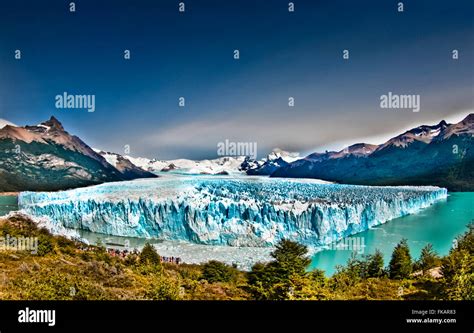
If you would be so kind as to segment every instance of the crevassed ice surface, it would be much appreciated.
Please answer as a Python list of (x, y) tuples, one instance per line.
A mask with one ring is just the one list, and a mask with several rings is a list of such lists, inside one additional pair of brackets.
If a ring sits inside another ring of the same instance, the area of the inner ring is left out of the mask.
[(22, 211), (33, 216), (50, 218), (51, 222), (70, 228), (81, 229), (111, 235), (186, 241), (201, 244), (240, 246), (271, 246), (284, 237), (314, 247), (323, 246), (400, 216), (414, 213), (436, 201), (447, 197), (447, 190), (443, 188), (403, 186), (399, 187), (380, 187), (328, 184), (319, 181), (256, 177), (192, 176), (170, 176), (161, 178), (112, 183), (59, 192), (22, 192), (19, 196), (19, 206)]

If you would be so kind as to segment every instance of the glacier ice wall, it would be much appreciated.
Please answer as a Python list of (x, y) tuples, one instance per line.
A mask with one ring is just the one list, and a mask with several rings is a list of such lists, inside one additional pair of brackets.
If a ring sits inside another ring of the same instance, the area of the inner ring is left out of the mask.
[(174, 176), (166, 178), (139, 180), (106, 184), (59, 192), (22, 192), (19, 196), (19, 206), (22, 211), (32, 216), (49, 218), (52, 222), (68, 228), (81, 229), (111, 235), (187, 241), (200, 244), (240, 246), (271, 246), (284, 237), (314, 247), (323, 246), (398, 217), (414, 213), (448, 196), (445, 188), (404, 186), (388, 187), (324, 184), (315, 181), (257, 177)]

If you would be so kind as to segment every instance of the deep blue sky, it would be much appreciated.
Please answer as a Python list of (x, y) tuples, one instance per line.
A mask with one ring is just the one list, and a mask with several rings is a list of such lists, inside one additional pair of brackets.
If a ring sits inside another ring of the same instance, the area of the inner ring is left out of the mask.
[[(474, 0), (435, 1), (431, 0), (404, 1), (405, 12), (397, 13), (397, 1), (294, 0), (296, 11), (288, 14), (288, 1), (274, 0), (187, 0), (185, 13), (179, 13), (176, 0), (76, 1), (76, 13), (69, 13), (68, 1), (36, 1), (9, 0), (0, 2), (0, 117), (19, 125), (35, 124), (55, 115), (71, 133), (76, 134), (93, 147), (123, 153), (123, 145), (130, 145), (131, 155), (161, 158), (214, 158), (218, 141), (257, 141), (260, 157), (275, 147), (304, 153), (329, 148), (340, 148), (345, 144), (363, 141), (377, 143), (396, 133), (422, 123), (433, 123), (443, 119), (458, 119), (474, 108)], [(421, 111), (417, 114), (407, 110), (383, 110), (379, 108), (379, 96), (388, 92), (421, 94)], [(96, 94), (96, 111), (56, 109), (54, 97), (65, 91), (75, 94)], [(342, 49), (350, 49), (350, 61), (342, 60)], [(186, 97), (187, 108), (178, 108), (179, 96)], [(123, 60), (123, 49), (131, 49), (131, 60)], [(460, 57), (456, 62), (451, 59), (452, 49), (458, 49)], [(297, 99), (293, 109), (287, 106), (289, 95)], [(233, 60), (233, 49), (240, 49), (241, 60)], [(22, 50), (22, 60), (14, 60), (15, 49)]]

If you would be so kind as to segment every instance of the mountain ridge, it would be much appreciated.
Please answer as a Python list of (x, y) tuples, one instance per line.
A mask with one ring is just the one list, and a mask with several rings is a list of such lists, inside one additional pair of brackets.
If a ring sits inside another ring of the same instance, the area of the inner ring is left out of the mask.
[(435, 125), (421, 125), (392, 138), (380, 145), (370, 153), (365, 155), (342, 154), (338, 157), (339, 152), (313, 153), (302, 159), (291, 163), (274, 171), (270, 177), (309, 178), (315, 178), (343, 183), (363, 185), (437, 185), (456, 191), (474, 191), (474, 154), (473, 150), (474, 140), (474, 114), (471, 113), (458, 123), (448, 124), (444, 120)]
[(50, 119), (35, 126), (17, 126), (7, 125), (0, 129), (0, 191), (6, 192), (10, 191), (43, 190), (53, 191), (97, 184), (105, 182), (127, 180), (145, 177), (157, 177), (153, 174), (137, 173), (131, 172), (123, 173), (107, 162), (104, 157), (97, 153), (78, 137), (68, 133), (53, 115)]

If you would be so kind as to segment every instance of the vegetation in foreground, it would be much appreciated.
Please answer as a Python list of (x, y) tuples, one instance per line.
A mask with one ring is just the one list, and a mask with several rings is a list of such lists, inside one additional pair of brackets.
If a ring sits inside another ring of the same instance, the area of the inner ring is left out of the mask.
[(430, 244), (422, 250), (419, 260), (414, 261), (406, 241), (402, 240), (394, 249), (390, 262), (385, 266), (382, 254), (378, 250), (373, 254), (360, 257), (353, 256), (345, 266), (340, 266), (332, 277), (326, 277), (322, 270), (307, 271), (310, 262), (305, 246), (286, 240), (280, 242), (272, 254), (273, 262), (255, 264), (250, 272), (244, 272), (218, 261), (211, 261), (202, 265), (160, 263), (160, 258), (153, 247), (147, 244), (139, 254), (129, 254), (125, 259), (109, 255), (103, 246), (87, 247), (83, 244), (60, 236), (53, 236), (45, 229), (39, 229), (33, 221), (21, 216), (0, 219), (0, 237), (38, 237), (38, 253), (0, 251), (0, 299), (69, 300), (252, 300), (409, 300), (417, 299), (434, 300), (474, 300), (474, 224), (470, 224), (467, 231), (457, 239), (449, 254), (443, 258), (437, 255)]

